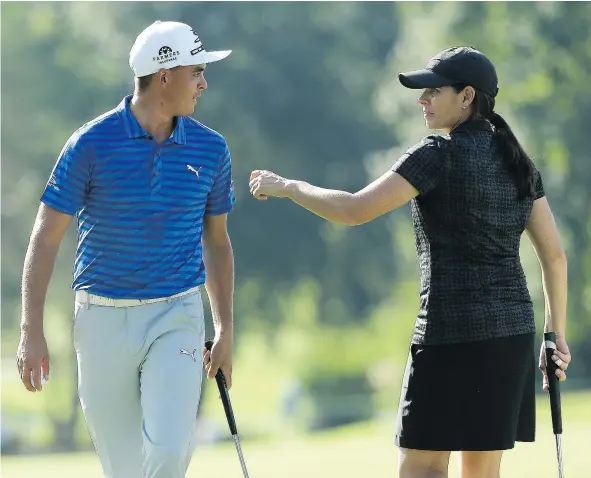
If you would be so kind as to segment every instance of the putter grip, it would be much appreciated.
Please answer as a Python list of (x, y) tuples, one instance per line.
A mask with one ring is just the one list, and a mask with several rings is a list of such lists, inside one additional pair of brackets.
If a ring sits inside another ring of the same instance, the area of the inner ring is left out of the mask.
[(554, 332), (544, 333), (544, 343), (546, 359), (546, 364), (549, 388), (550, 401), (552, 421), (553, 430), (554, 434), (562, 434), (561, 401), (559, 380), (556, 375), (556, 371), (558, 367), (552, 359), (553, 354), (556, 349), (556, 336)]
[[(222, 402), (227, 420), (228, 425), (232, 435), (237, 435), (237, 429), (234, 415), (228, 391), (226, 385), (225, 378), (221, 369), (218, 369), (216, 373), (215, 378)], [(213, 344), (213, 340), (208, 340), (205, 342), (205, 346), (208, 351), (211, 351)]]

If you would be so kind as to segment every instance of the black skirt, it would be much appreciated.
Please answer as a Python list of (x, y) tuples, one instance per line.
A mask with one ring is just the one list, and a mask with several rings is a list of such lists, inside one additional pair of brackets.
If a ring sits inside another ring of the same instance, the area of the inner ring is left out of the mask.
[(409, 356), (403, 381), (395, 433), (396, 446), (411, 449), (441, 451), (483, 451), (512, 449), (516, 441), (533, 442), (535, 438), (535, 389), (537, 370), (534, 346), (535, 333), (469, 343), (443, 345), (411, 345)]

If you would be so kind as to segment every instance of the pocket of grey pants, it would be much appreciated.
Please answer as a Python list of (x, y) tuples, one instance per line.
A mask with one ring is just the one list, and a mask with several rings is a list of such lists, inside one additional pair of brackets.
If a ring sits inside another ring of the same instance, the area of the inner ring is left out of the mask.
[(204, 320), (204, 313), (202, 300), (200, 292), (195, 292), (180, 298), (180, 302), (189, 321), (196, 329), (199, 334), (204, 334), (205, 327)]

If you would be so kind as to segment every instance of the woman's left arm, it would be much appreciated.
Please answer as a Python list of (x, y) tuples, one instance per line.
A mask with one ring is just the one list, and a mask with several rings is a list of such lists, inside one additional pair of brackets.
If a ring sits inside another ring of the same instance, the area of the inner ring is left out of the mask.
[(396, 172), (388, 171), (364, 188), (356, 193), (321, 188), (302, 181), (287, 179), (269, 171), (256, 170), (251, 173), (250, 180), (250, 191), (256, 199), (264, 200), (271, 196), (288, 198), (311, 212), (332, 222), (353, 226), (366, 223), (405, 204), (418, 195), (418, 191), (409, 182)]

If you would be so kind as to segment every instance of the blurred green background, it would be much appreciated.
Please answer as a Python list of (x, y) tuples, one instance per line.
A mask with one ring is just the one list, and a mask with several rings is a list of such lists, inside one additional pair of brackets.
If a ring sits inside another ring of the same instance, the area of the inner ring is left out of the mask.
[[(418, 272), (408, 206), (356, 229), (331, 225), (283, 199), (260, 203), (248, 195), (248, 176), (254, 168), (266, 168), (328, 187), (356, 191), (385, 171), (405, 149), (427, 134), (415, 92), (400, 87), (396, 75), (401, 70), (421, 68), (434, 53), (451, 45), (468, 44), (483, 50), (497, 66), (501, 84), (496, 110), (507, 119), (543, 174), (547, 195), (555, 213), (569, 259), (569, 343), (574, 359), (563, 392), (565, 474), (571, 478), (591, 477), (591, 466), (585, 456), (591, 431), (591, 141), (588, 131), (591, 120), (591, 4), (587, 2), (431, 2), (427, 3), (353, 2), (62, 2), (1, 3), (2, 182), (2, 477), (101, 477), (82, 418), (75, 389), (76, 369), (70, 338), (73, 293), (70, 288), (75, 240), (73, 227), (61, 248), (47, 302), (45, 322), (51, 357), (51, 380), (41, 394), (30, 394), (20, 385), (14, 359), (19, 334), (20, 280), (24, 256), (42, 190), (64, 141), (80, 125), (117, 105), (133, 86), (127, 55), (136, 35), (156, 19), (188, 22), (199, 33), (207, 49), (234, 49), (230, 58), (207, 68), (208, 89), (193, 116), (224, 135), (232, 152), (237, 203), (229, 224), (236, 257), (236, 346), (232, 398), (252, 477), (322, 477), (397, 476), (393, 429), (401, 378), (418, 304)], [(206, 382), (199, 416), (200, 442), (188, 476), (236, 477), (240, 472), (214, 382)], [(537, 441), (505, 454), (503, 477), (554, 477), (556, 462), (547, 396), (539, 393)], [(544, 317), (541, 273), (529, 241), (523, 239), (522, 258), (536, 310), (539, 336)], [(462, 364), (450, 364), (450, 382), (463, 379)]]

